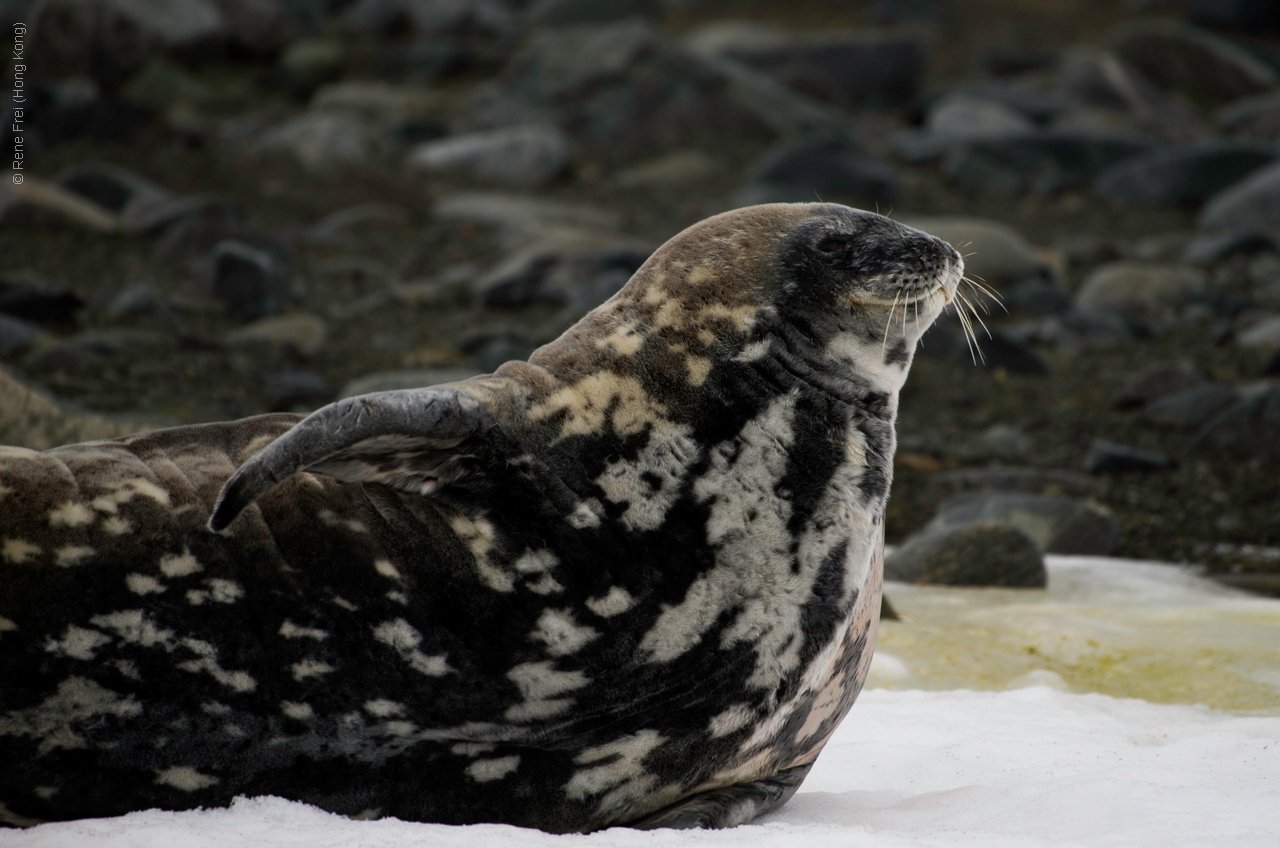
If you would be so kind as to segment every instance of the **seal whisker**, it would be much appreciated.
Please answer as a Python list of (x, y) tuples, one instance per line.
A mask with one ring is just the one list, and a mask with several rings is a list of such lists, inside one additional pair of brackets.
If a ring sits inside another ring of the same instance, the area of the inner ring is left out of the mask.
[(902, 293), (902, 289), (899, 289), (893, 301), (883, 334), (882, 343), (881, 358), (883, 359), (884, 354), (887, 347), (887, 340), (892, 321), (893, 316)]

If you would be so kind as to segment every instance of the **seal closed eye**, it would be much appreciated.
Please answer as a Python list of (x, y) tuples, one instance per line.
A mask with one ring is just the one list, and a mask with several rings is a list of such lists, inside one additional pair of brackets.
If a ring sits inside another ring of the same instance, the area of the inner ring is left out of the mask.
[(0, 454), (4, 580), (0, 582), (0, 757), (0, 815), (15, 823), (225, 804), (238, 795), (275, 794), (346, 814), (453, 823), (503, 822), (565, 833), (611, 827), (732, 826), (782, 804), (795, 790), (860, 690), (871, 659), (879, 607), (884, 510), (892, 473), (896, 404), (917, 340), (955, 292), (963, 263), (946, 243), (877, 215), (832, 204), (780, 204), (735, 210), (694, 225), (658, 249), (615, 296), (528, 360), (464, 382), (342, 400), (303, 419), (279, 414), (36, 452), (10, 448)]

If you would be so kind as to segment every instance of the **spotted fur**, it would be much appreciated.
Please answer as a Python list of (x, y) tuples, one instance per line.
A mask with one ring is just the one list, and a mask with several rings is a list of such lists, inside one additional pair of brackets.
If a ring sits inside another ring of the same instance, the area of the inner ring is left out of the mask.
[(620, 293), (529, 359), (462, 383), (348, 399), (304, 419), (279, 414), (47, 450), (0, 449), (0, 815), (15, 823), (227, 804), (235, 795), (282, 795), (344, 814), (439, 822), (505, 822), (565, 833), (631, 823), (635, 826), (725, 826), (745, 821), (789, 798), (860, 690), (872, 654), (879, 604), (883, 515), (891, 477), (897, 397), (919, 336), (956, 290), (962, 260), (947, 244), (876, 215), (833, 205), (771, 205), (728, 212), (687, 229), (654, 254)]

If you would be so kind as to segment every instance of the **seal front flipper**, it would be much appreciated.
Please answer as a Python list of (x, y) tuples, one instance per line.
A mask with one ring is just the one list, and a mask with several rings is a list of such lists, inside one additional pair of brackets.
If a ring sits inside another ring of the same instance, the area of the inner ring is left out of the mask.
[(476, 457), (470, 450), (480, 448), (495, 426), (489, 407), (466, 389), (447, 385), (428, 388), (377, 393), (346, 399), (317, 410), (239, 468), (223, 487), (208, 525), (215, 533), (226, 528), (241, 512), (276, 485), (299, 471), (314, 472), (352, 482), (376, 482), (413, 494), (431, 494), (444, 484), (463, 485), (475, 473)]
[(712, 829), (738, 826), (780, 807), (793, 796), (814, 764), (810, 763), (783, 770), (766, 778), (699, 793), (625, 826), (635, 829)]

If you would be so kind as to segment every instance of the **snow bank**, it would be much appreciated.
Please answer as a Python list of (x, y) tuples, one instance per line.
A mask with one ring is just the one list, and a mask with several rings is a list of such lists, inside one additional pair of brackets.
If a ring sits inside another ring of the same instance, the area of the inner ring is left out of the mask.
[(1031, 846), (1085, 844), (1092, 846), (1274, 846), (1280, 842), (1280, 716), (1238, 716), (1198, 707), (1164, 705), (1035, 687), (1009, 692), (865, 691), (800, 791), (784, 809), (757, 823), (722, 832), (640, 832), (616, 829), (586, 836), (556, 836), (504, 826), (447, 827), (394, 821), (355, 822), (280, 799), (241, 800), (230, 809), (183, 813), (143, 812), (116, 819), (44, 825), (29, 831), (0, 833), (4, 848), (129, 848), (258, 846), (262, 848), (319, 848), (424, 845), (442, 848), (497, 846), (595, 848), (719, 845), (887, 848), (899, 846)]

